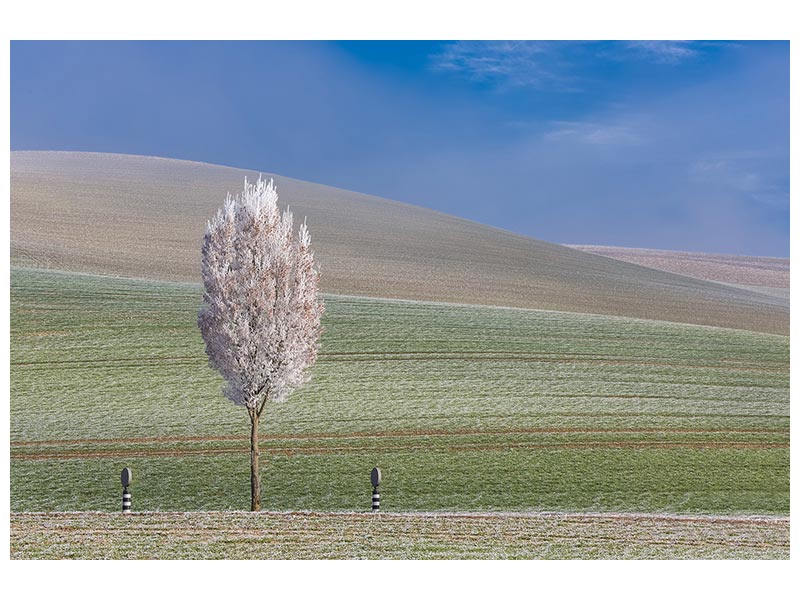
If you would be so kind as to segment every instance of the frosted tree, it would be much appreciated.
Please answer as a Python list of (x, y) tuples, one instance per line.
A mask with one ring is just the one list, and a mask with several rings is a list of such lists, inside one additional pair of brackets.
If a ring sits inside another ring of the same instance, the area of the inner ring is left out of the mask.
[(208, 222), (202, 247), (202, 275), (205, 291), (198, 321), (210, 363), (225, 379), (224, 395), (235, 404), (246, 408), (250, 419), (251, 511), (260, 510), (261, 487), (259, 469), (259, 419), (268, 401), (284, 401), (292, 390), (304, 383), (306, 369), (316, 361), (324, 305), (317, 297), (319, 276), (310, 246), (310, 236), (304, 222), (294, 236), (292, 214), (288, 209), (281, 214), (277, 205), (278, 196), (272, 180), (268, 183), (260, 177), (255, 185), (245, 181), (241, 196), (232, 197), (230, 193), (213, 219)]

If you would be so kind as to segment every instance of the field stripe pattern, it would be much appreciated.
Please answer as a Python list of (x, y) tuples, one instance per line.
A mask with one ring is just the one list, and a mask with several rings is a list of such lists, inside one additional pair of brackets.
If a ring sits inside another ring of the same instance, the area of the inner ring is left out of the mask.
[[(642, 512), (787, 515), (789, 508), (789, 343), (785, 336), (689, 325), (567, 313), (328, 296), (321, 353), (311, 381), (286, 403), (268, 406), (263, 431), (264, 506), (278, 510), (366, 510), (370, 501), (369, 470), (379, 464), (384, 472), (382, 506), (387, 511), (459, 510)], [(125, 465), (134, 469), (133, 510), (242, 510), (248, 499), (247, 416), (220, 396), (221, 380), (209, 369), (195, 321), (201, 293), (197, 285), (161, 283), (13, 268), (11, 295), (11, 511), (119, 510), (119, 472)]]

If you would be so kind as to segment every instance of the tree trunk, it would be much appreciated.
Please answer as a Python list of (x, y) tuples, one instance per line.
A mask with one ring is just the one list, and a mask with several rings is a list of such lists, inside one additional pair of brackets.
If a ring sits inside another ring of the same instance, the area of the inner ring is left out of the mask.
[(254, 410), (250, 410), (251, 428), (251, 434), (250, 443), (251, 449), (250, 453), (251, 463), (251, 511), (259, 511), (261, 508), (261, 491), (259, 467), (259, 433), (258, 429), (259, 419), (259, 414)]

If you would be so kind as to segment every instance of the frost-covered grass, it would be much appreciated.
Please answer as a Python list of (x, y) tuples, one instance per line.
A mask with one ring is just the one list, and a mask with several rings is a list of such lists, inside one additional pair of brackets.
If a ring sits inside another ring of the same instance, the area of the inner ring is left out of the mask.
[[(415, 450), (382, 449), (378, 442), (369, 443), (355, 451), (333, 445), (323, 452), (307, 453), (299, 447), (290, 455), (265, 453), (262, 469), (263, 507), (276, 510), (369, 510), (371, 495), (369, 472), (377, 463), (383, 472), (381, 505), (384, 511), (468, 510), (530, 511), (552, 510), (739, 514), (789, 514), (788, 483), (789, 458), (786, 449), (714, 448), (529, 448), (461, 450), (443, 443), (435, 445), (419, 440)], [(21, 460), (15, 451), (12, 456), (11, 511), (121, 510), (120, 472), (125, 465), (133, 469), (135, 480), (132, 489), (134, 510), (148, 511), (246, 510), (249, 506), (249, 454), (244, 443), (235, 454), (206, 453), (186, 456), (138, 456), (59, 460)]]
[[(789, 337), (705, 327), (589, 315), (328, 296), (321, 355), (310, 383), (284, 404), (267, 406), (263, 426), (264, 507), (279, 510), (361, 510), (369, 508), (369, 470), (378, 463), (384, 474), (382, 505), (386, 511), (467, 510), (553, 510), (787, 515), (789, 511)], [(117, 511), (120, 503), (119, 471), (126, 465), (134, 469), (134, 509), (180, 511), (246, 509), (249, 499), (246, 412), (222, 399), (220, 379), (208, 368), (196, 322), (200, 287), (12, 268), (11, 305), (11, 511)]]
[(99, 559), (383, 559), (789, 559), (789, 519), (760, 519), (682, 518), (635, 515), (448, 515), (312, 513), (207, 513), (113, 514), (15, 514), (11, 516), (11, 559)]

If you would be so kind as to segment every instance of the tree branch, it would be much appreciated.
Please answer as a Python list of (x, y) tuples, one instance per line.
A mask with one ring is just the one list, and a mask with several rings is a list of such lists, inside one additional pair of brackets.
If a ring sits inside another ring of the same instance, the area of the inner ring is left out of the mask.
[[(256, 412), (256, 416), (260, 416), (265, 406), (268, 399), (269, 390), (267, 390), (267, 391), (264, 395), (260, 405), (257, 410)], [(263, 390), (265, 386), (262, 386), (261, 390)]]

